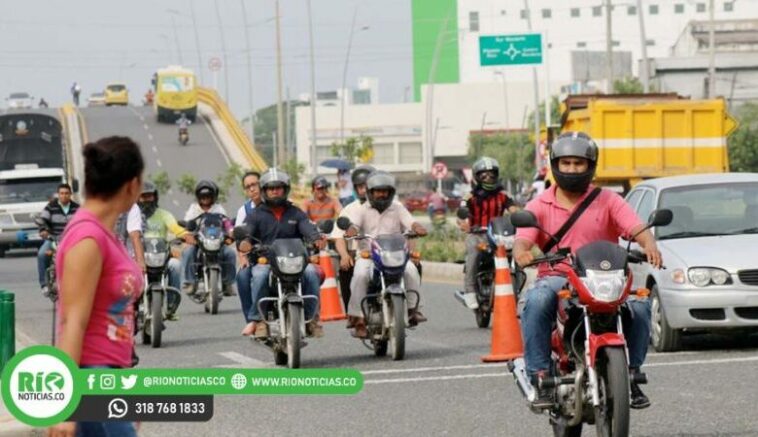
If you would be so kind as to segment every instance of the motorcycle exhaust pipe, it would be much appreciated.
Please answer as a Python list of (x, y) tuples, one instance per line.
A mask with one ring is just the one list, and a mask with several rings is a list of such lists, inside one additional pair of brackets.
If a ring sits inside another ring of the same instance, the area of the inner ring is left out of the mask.
[(461, 290), (454, 291), (454, 297), (466, 307), (472, 310), (476, 310), (479, 306), (478, 302), (474, 293), (467, 293)]
[(518, 387), (527, 401), (532, 402), (536, 399), (536, 393), (530, 381), (525, 368), (525, 362), (523, 358), (517, 358), (508, 362), (508, 368), (513, 376)]

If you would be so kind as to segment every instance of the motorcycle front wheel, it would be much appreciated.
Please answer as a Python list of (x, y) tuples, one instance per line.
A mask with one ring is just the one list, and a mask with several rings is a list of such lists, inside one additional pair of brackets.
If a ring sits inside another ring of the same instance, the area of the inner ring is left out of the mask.
[(161, 339), (163, 327), (163, 316), (162, 312), (163, 300), (163, 291), (156, 291), (151, 292), (151, 301), (150, 305), (151, 317), (151, 321), (150, 328), (152, 340), (151, 344), (153, 348), (159, 348), (161, 345)]
[(206, 312), (210, 312), (210, 314), (214, 315), (218, 313), (218, 309), (220, 298), (219, 275), (219, 270), (211, 269), (208, 275), (209, 280), (208, 281), (209, 288), (207, 291), (208, 294), (206, 306)]
[(293, 369), (301, 367), (300, 366), (301, 329), (300, 331), (302, 308), (300, 305), (289, 303), (288, 305), (286, 317), (287, 317), (287, 325), (286, 323), (287, 335), (286, 345), (287, 351), (287, 364), (289, 368)]
[(567, 426), (565, 418), (561, 417), (556, 419), (551, 419), (554, 437), (582, 437), (582, 432), (583, 424), (579, 423), (578, 425), (572, 426)]
[(391, 348), (393, 360), (403, 360), (405, 353), (405, 299), (399, 295), (392, 295), (391, 300), (391, 324), (389, 328), (389, 341)]
[(623, 437), (629, 435), (630, 406), (629, 381), (628, 367), (625, 352), (622, 348), (605, 348), (598, 352), (597, 370), (598, 376), (598, 388), (600, 396), (600, 405), (595, 411), (597, 435), (603, 437)]

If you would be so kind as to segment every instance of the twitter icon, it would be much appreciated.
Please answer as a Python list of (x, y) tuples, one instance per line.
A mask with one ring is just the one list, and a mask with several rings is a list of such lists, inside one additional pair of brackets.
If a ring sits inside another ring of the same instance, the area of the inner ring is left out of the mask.
[(127, 376), (122, 376), (120, 377), (121, 383), (121, 388), (125, 390), (129, 390), (133, 388), (136, 384), (137, 380), (137, 376), (138, 375), (135, 374)]

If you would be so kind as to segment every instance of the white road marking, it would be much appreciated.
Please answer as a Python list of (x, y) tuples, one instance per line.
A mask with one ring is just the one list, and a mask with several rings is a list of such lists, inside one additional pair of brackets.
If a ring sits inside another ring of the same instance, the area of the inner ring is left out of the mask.
[(149, 128), (148, 124), (145, 123), (143, 126), (145, 130), (148, 130)]
[(170, 187), (167, 192), (168, 195), (173, 195), (173, 191)]
[(152, 146), (152, 150), (154, 153), (158, 153), (158, 150), (156, 146), (154, 145)]
[(158, 167), (162, 167), (162, 164), (160, 160), (158, 159), (157, 158), (156, 163)]
[(695, 365), (718, 364), (723, 364), (758, 361), (758, 356), (751, 356), (751, 357), (706, 359), (702, 360), (678, 361), (655, 363), (645, 363), (642, 368), (656, 367), (679, 366)]
[(451, 380), (484, 378), (501, 377), (507, 376), (509, 373), (484, 373), (482, 374), (467, 374), (461, 375), (441, 376), (429, 377), (407, 378), (386, 379), (370, 380), (364, 380), (364, 385), (373, 384), (403, 383), (414, 382), (441, 381)]
[(172, 203), (176, 206), (180, 206), (180, 204), (178, 200), (174, 199), (173, 198)]
[(270, 364), (247, 356), (233, 351), (231, 351), (218, 353), (222, 356), (236, 363), (232, 365), (225, 365), (213, 366), (216, 367), (222, 367), (226, 368), (231, 367), (246, 367), (253, 368), (270, 367)]
[(152, 141), (154, 138), (152, 134), (148, 133), (148, 135), (147, 135), (149, 140)]
[(144, 116), (140, 115), (139, 118), (143, 123), (145, 120)]

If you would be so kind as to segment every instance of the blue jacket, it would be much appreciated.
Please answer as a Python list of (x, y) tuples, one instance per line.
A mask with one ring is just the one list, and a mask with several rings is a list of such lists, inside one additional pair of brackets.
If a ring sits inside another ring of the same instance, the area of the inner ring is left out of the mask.
[(269, 206), (263, 203), (254, 208), (250, 214), (248, 214), (245, 220), (245, 225), (248, 235), (258, 240), (265, 245), (271, 245), (275, 239), (292, 238), (303, 239), (310, 243), (320, 238), (320, 234), (316, 227), (308, 218), (304, 212), (289, 202), (286, 205), (281, 220), (277, 220), (273, 212)]

